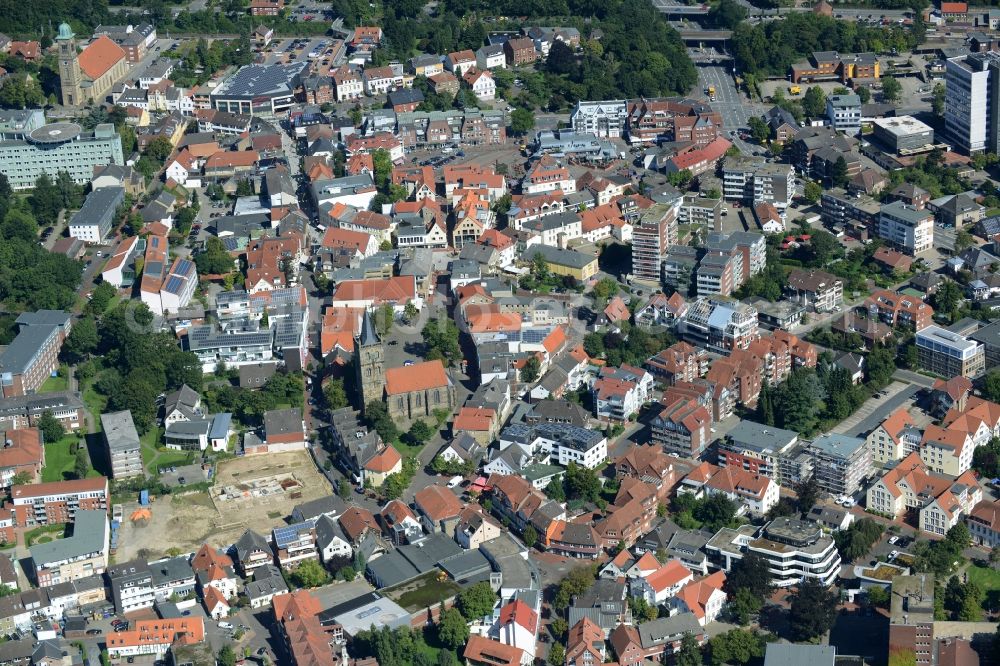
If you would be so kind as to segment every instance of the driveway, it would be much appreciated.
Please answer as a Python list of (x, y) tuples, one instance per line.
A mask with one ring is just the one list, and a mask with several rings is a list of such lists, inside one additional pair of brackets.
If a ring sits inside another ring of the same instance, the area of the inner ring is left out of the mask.
[(894, 381), (884, 390), (890, 393), (885, 397), (873, 397), (868, 400), (856, 411), (833, 428), (833, 432), (864, 438), (892, 413), (896, 409), (912, 400), (913, 396), (920, 391), (922, 387), (900, 381)]

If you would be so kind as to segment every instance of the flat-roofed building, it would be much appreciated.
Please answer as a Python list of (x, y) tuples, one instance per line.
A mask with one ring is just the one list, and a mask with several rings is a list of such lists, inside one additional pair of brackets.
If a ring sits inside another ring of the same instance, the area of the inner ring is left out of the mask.
[(899, 201), (894, 201), (881, 207), (876, 228), (876, 235), (908, 255), (915, 255), (932, 248), (934, 237), (934, 216), (932, 212), (926, 209), (919, 209)]
[(15, 525), (19, 527), (32, 527), (40, 525), (72, 523), (78, 512), (85, 510), (98, 510), (106, 512), (110, 501), (108, 478), (103, 477), (88, 478), (24, 485), (15, 485), (11, 489)]
[(985, 346), (965, 336), (934, 325), (930, 325), (916, 332), (916, 342), (919, 366), (924, 369), (946, 377), (964, 376), (970, 378), (976, 378), (983, 374), (986, 368), (986, 359)]
[(827, 434), (817, 438), (807, 446), (807, 451), (812, 458), (814, 477), (821, 488), (834, 495), (852, 495), (860, 489), (862, 480), (872, 471), (872, 454), (864, 439), (837, 434)]
[(140, 475), (144, 474), (140, 449), (140, 441), (130, 411), (125, 410), (117, 412), (102, 414), (100, 418), (103, 430), (106, 450), (112, 474), (112, 478), (117, 479)]
[(85, 132), (81, 126), (74, 123), (60, 122), (43, 125), (25, 133), (23, 138), (0, 141), (0, 172), (7, 177), (11, 187), (16, 190), (32, 189), (38, 177), (44, 173), (54, 181), (60, 172), (67, 172), (75, 183), (82, 184), (90, 182), (95, 167), (109, 164), (124, 165), (121, 140), (113, 124), (101, 124), (96, 126), (92, 132)]
[(0, 397), (9, 398), (30, 395), (39, 390), (47, 379), (59, 366), (58, 357), (63, 343), (71, 329), (71, 316), (62, 310), (41, 310), (31, 313), (22, 313), (17, 319), (18, 335), (0, 354)]
[(914, 655), (916, 665), (932, 664), (935, 613), (934, 598), (935, 592), (934, 575), (929, 573), (921, 573), (913, 575), (897, 576), (892, 579), (891, 588), (889, 635), (889, 650), (891, 654), (895, 652)]
[(91, 192), (87, 197), (81, 209), (74, 214), (69, 223), (69, 236), (89, 243), (101, 243), (109, 234), (113, 225), (118, 207), (124, 200), (125, 190), (121, 187), (101, 187)]
[(903, 155), (912, 154), (931, 149), (934, 144), (934, 132), (931, 127), (911, 116), (897, 116), (886, 118), (878, 118), (873, 121), (873, 138), (893, 153)]

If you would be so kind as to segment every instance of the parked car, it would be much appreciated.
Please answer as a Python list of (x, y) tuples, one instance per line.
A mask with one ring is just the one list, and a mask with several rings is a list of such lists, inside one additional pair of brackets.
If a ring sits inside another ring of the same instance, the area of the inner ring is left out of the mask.
[(93, 629), (88, 629), (85, 634), (93, 636), (100, 635), (104, 632), (101, 629), (97, 628)]

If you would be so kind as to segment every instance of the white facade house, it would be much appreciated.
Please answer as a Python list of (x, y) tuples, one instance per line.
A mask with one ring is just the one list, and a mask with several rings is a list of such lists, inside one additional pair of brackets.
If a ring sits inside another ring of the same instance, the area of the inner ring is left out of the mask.
[(917, 209), (900, 201), (895, 201), (881, 207), (877, 229), (877, 235), (911, 256), (932, 249), (934, 237), (934, 214), (927, 209)]
[(841, 95), (831, 95), (827, 100), (826, 110), (827, 118), (832, 127), (837, 130), (853, 136), (861, 132), (861, 101), (859, 96), (855, 94), (843, 94)]
[(496, 86), (492, 75), (489, 71), (481, 70), (471, 72), (464, 77), (466, 81), (479, 101), (491, 101), (495, 98)]

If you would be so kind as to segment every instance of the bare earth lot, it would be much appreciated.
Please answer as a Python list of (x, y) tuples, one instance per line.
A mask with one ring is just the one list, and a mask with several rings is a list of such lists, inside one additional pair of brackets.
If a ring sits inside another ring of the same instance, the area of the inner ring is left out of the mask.
[(152, 504), (152, 519), (147, 526), (142, 527), (131, 524), (129, 517), (137, 504), (127, 504), (116, 560), (121, 562), (143, 555), (152, 558), (165, 555), (168, 549), (176, 548), (183, 552), (193, 552), (204, 542), (218, 547), (231, 545), (248, 527), (266, 535), (273, 527), (281, 525), (297, 504), (330, 495), (332, 491), (329, 484), (316, 468), (307, 451), (292, 452), (234, 459), (221, 463), (218, 468), (216, 484), (210, 491), (159, 498)]

